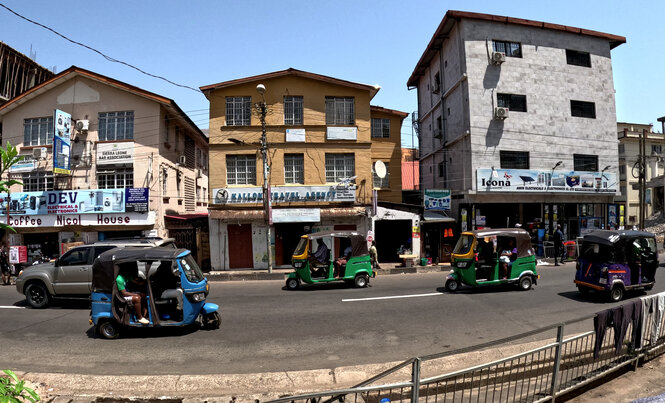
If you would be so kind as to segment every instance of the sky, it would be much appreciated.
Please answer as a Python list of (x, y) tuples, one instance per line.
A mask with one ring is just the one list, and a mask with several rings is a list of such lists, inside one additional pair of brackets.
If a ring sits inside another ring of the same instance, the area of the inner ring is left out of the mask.
[[(459, 10), (522, 18), (566, 25), (624, 36), (628, 41), (612, 51), (618, 122), (653, 123), (655, 131), (662, 131), (657, 118), (665, 115), (665, 54), (663, 50), (665, 2), (637, 0), (631, 2), (614, 0), (502, 1), (472, 0), (455, 1), (411, 0), (260, 1), (256, 0), (142, 1), (0, 0), (1, 5), (106, 55), (182, 85), (196, 88), (206, 85), (291, 68), (381, 87), (371, 104), (410, 113), (417, 110), (417, 90), (408, 90), (406, 82), (447, 10)], [(202, 93), (147, 76), (123, 64), (111, 62), (97, 53), (72, 43), (48, 30), (23, 20), (0, 6), (0, 41), (27, 55), (36, 54), (36, 62), (58, 72), (75, 65), (173, 99), (200, 128), (207, 128), (209, 103)], [(417, 144), (409, 116), (402, 125), (402, 146), (409, 147)]]

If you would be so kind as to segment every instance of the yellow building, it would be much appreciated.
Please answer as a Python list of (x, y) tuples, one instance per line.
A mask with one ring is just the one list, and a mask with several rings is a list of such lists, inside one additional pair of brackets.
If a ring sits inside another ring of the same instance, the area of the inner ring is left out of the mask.
[[(373, 201), (374, 179), (377, 179), (379, 200), (401, 202), (400, 139), (401, 120), (408, 114), (369, 105), (377, 91), (376, 87), (291, 69), (200, 87), (210, 102), (210, 229), (212, 265), (214, 269), (268, 268), (266, 231), (270, 228), (274, 266), (290, 266), (291, 254), (303, 233), (330, 230), (355, 230), (365, 233), (373, 229)], [(373, 177), (373, 164), (380, 159), (387, 168), (385, 178)], [(262, 156), (262, 105), (265, 105), (266, 167)], [(264, 167), (270, 187), (270, 208), (263, 203)], [(408, 233), (418, 223), (409, 219)], [(266, 226), (266, 216), (271, 216), (272, 226)], [(256, 89), (260, 83), (265, 90), (261, 95)]]

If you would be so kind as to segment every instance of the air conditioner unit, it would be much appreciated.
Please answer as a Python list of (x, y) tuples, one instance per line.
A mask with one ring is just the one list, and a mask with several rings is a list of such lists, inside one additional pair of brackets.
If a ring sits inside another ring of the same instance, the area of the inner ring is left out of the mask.
[(202, 171), (199, 167), (197, 170), (196, 168), (196, 178), (202, 178), (203, 174), (202, 176)]
[(33, 159), (38, 160), (46, 159), (47, 153), (47, 148), (43, 147), (38, 147), (40, 148), (33, 148), (32, 153)]
[(496, 107), (494, 111), (494, 117), (497, 119), (504, 119), (508, 117), (509, 115), (509, 109), (504, 107)]
[(178, 163), (181, 165), (185, 165), (186, 161), (186, 156), (184, 155), (180, 155), (178, 158)]
[(506, 57), (505, 53), (501, 52), (493, 52), (492, 55), (491, 60), (492, 58), (492, 64), (498, 65), (506, 61)]
[(89, 127), (89, 120), (77, 120), (76, 125), (76, 129), (80, 132), (87, 132)]

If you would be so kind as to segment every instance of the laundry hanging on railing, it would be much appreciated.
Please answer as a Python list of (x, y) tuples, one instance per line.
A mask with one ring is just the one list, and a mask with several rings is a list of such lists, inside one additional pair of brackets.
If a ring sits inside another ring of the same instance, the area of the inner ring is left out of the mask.
[[(661, 323), (665, 310), (665, 292), (661, 292), (661, 293), (643, 297), (640, 298), (642, 305), (643, 314), (641, 334), (640, 339), (643, 347), (645, 344), (645, 337), (649, 331), (650, 335), (650, 343), (653, 344), (659, 339), (661, 331)], [(649, 324), (651, 325), (649, 329), (646, 328)]]
[(596, 336), (594, 347), (594, 358), (598, 358), (599, 353), (603, 342), (606, 330), (609, 326), (614, 329), (614, 340), (615, 352), (618, 354), (621, 350), (629, 324), (632, 323), (631, 348), (641, 348), (642, 324), (643, 320), (642, 301), (636, 300), (620, 306), (599, 312), (594, 316), (594, 328)]

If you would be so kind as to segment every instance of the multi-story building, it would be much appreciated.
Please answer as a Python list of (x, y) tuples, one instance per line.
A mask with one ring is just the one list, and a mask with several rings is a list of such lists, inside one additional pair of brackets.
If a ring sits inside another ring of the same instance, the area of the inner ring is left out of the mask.
[(645, 139), (644, 155), (645, 161), (645, 182), (655, 181), (653, 185), (645, 189), (644, 215), (649, 218), (655, 211), (662, 212), (663, 206), (663, 197), (662, 193), (663, 183), (662, 176), (664, 172), (663, 161), (665, 146), (665, 134), (653, 132), (653, 125), (618, 122), (617, 126), (619, 143), (619, 163), (621, 195), (616, 197), (615, 202), (620, 203), (619, 218), (619, 224), (631, 227), (639, 225), (640, 202), (639, 181), (640, 136)]
[(54, 73), (38, 64), (29, 57), (14, 49), (0, 41), (0, 105), (15, 97), (33, 87), (53, 77)]
[[(417, 215), (392, 211), (371, 204), (374, 200), (401, 201), (400, 130), (405, 113), (369, 105), (379, 88), (293, 69), (269, 73), (200, 87), (210, 102), (210, 170), (215, 173), (210, 178), (211, 197), (210, 216), (211, 258), (214, 269), (268, 267), (268, 246), (267, 233), (270, 228), (270, 245), (274, 266), (290, 265), (291, 255), (303, 234), (329, 230), (355, 230), (366, 234), (377, 225), (376, 242), (395, 256), (399, 237), (404, 244), (411, 237), (413, 225), (418, 226)], [(264, 202), (264, 168), (270, 187), (270, 205)], [(266, 108), (264, 129), (267, 142), (264, 146), (261, 141), (263, 130), (260, 109), (264, 102)], [(257, 93), (257, 84), (264, 85), (265, 94)], [(261, 151), (266, 149), (267, 161), (265, 167)]]
[(448, 10), (407, 82), (408, 87), (417, 89), (422, 188), (451, 189), (451, 216), (459, 220), (461, 230), (482, 227), (511, 227), (518, 223), (534, 231), (534, 236), (550, 233), (553, 225), (559, 222), (569, 238), (590, 230), (612, 224), (617, 211), (612, 199), (618, 192), (618, 150), (611, 50), (626, 42), (624, 37), (578, 28), (523, 19)]
[[(200, 234), (207, 226), (195, 226), (196, 217), (207, 225), (208, 144), (205, 136), (173, 100), (81, 68), (73, 66), (0, 106), (4, 147), (8, 143), (17, 146), (24, 160), (10, 169), (10, 177), (23, 183), (11, 187), (10, 202), (3, 196), (1, 219), (10, 223), (18, 232), (10, 235), (10, 245), (27, 245), (29, 255), (57, 256), (63, 243), (123, 237), (148, 236), (175, 237), (180, 246), (192, 249), (203, 264), (209, 249), (204, 244), (207, 237)], [(183, 226), (180, 222), (188, 222), (190, 229)]]

